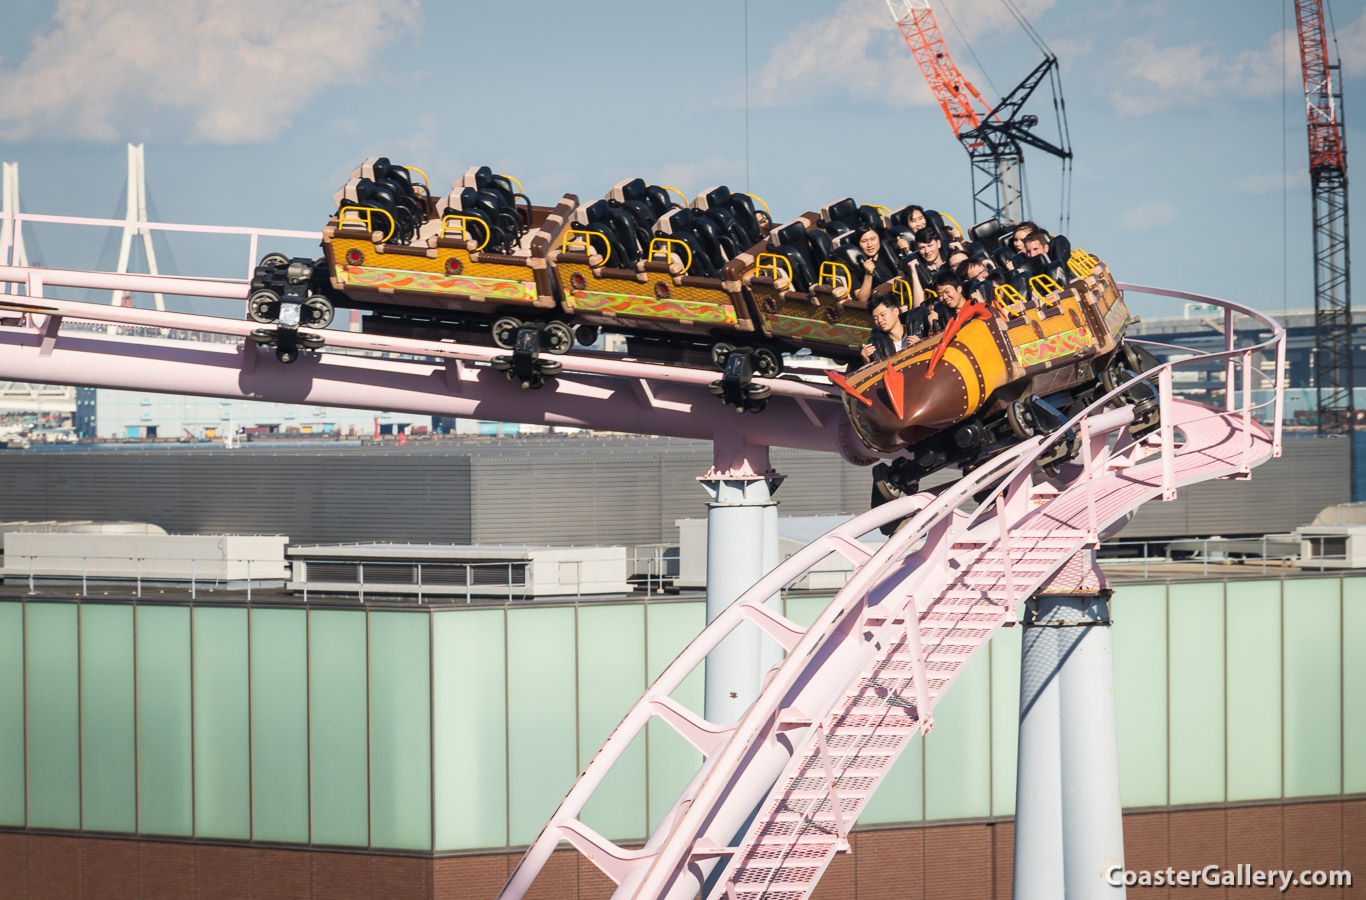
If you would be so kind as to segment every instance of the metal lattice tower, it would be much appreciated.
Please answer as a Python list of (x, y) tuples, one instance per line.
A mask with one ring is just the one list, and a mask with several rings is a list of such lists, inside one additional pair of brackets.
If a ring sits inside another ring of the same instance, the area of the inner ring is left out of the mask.
[(1060, 158), (1067, 167), (1073, 157), (1065, 125), (1065, 112), (1059, 96), (1054, 101), (1060, 120), (1060, 146), (1044, 139), (1031, 131), (1038, 123), (1037, 116), (1023, 114), (1022, 107), (1046, 77), (1058, 92), (1058, 58), (1046, 51), (1044, 60), (992, 109), (971, 82), (959, 71), (949, 52), (928, 0), (885, 0), (890, 12), (954, 133), (967, 152), (971, 165), (975, 221), (993, 218), (1016, 223), (1027, 218), (1024, 193), (1024, 146), (1032, 147)]
[(1350, 273), (1346, 147), (1339, 63), (1330, 61), (1322, 0), (1296, 0), (1295, 5), (1304, 84), (1313, 204), (1313, 241), (1315, 292), (1315, 345), (1314, 370), (1319, 434), (1351, 433), (1355, 416), (1353, 389), (1353, 348), (1351, 330)]

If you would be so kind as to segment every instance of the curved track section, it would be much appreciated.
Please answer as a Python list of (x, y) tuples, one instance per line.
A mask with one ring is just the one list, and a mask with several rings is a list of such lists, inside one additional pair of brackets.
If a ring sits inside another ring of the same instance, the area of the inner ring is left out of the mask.
[[(506, 900), (521, 898), (561, 841), (567, 841), (618, 884), (613, 900), (755, 899), (798, 900), (808, 897), (836, 852), (848, 851), (847, 835), (881, 780), (915, 735), (933, 727), (933, 707), (974, 655), (1030, 595), (1045, 586), (1077, 588), (1102, 584), (1092, 552), (1108, 528), (1122, 524), (1144, 501), (1173, 498), (1179, 486), (1215, 478), (1241, 478), (1280, 451), (1281, 383), (1275, 378), (1270, 402), (1252, 403), (1257, 361), (1270, 356), (1283, 363), (1284, 331), (1269, 317), (1224, 301), (1126, 285), (1130, 290), (1219, 303), (1228, 313), (1249, 315), (1268, 325), (1274, 336), (1263, 344), (1193, 357), (1179, 363), (1226, 361), (1227, 401), (1223, 411), (1171, 397), (1171, 362), (1117, 388), (1068, 424), (1080, 440), (1079, 456), (1050, 476), (1034, 465), (1041, 452), (1069, 429), (1006, 450), (935, 497), (923, 493), (881, 506), (827, 533), (770, 572), (712, 622), (643, 695), (585, 769), (499, 895)], [(626, 848), (607, 840), (578, 818), (593, 792), (633, 739), (656, 716), (704, 754), (700, 768), (642, 848)], [(786, 659), (770, 673), (763, 692), (735, 726), (719, 727), (673, 701), (670, 695), (729, 633), (749, 621), (786, 649)], [(852, 578), (807, 630), (765, 607), (765, 600), (833, 552), (855, 563)], [(1140, 441), (1132, 439), (1133, 408), (1120, 402), (1125, 389), (1141, 379), (1151, 381), (1159, 393), (1161, 425)], [(876, 552), (858, 536), (905, 517), (908, 521)], [(1269, 432), (1255, 416), (1263, 406), (1274, 424)]]
[[(556, 356), (564, 372), (541, 390), (525, 391), (487, 364), (505, 351), (478, 345), (384, 336), (334, 329), (299, 329), (325, 339), (325, 349), (286, 366), (247, 339), (260, 325), (244, 318), (178, 313), (77, 301), (46, 295), (54, 289), (122, 290), (243, 301), (248, 285), (239, 281), (0, 266), (0, 287), (20, 285), (24, 294), (0, 294), (0, 379), (404, 412), (714, 440), (736, 436), (751, 444), (835, 452), (860, 465), (875, 461), (850, 429), (834, 388), (791, 378), (754, 379), (773, 391), (763, 415), (740, 415), (708, 393), (708, 385), (720, 377), (715, 370), (635, 360), (623, 355), (586, 351)], [(178, 340), (155, 336), (173, 332), (218, 338), (214, 340)]]

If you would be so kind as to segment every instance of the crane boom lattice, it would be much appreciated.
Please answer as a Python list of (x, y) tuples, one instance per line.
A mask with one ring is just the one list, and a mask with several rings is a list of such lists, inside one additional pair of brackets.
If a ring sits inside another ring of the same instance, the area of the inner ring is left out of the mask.
[(1304, 85), (1313, 211), (1313, 238), (1315, 297), (1315, 338), (1314, 371), (1319, 433), (1351, 433), (1355, 416), (1353, 389), (1353, 353), (1351, 331), (1350, 270), (1346, 152), (1340, 67), (1330, 59), (1322, 0), (1296, 0), (1295, 6)]
[[(995, 218), (1016, 222), (1026, 219), (1023, 166), (1023, 146), (1031, 146), (1063, 160), (1066, 180), (1072, 155), (1066, 130), (1064, 107), (1056, 94), (1055, 104), (1060, 120), (1060, 146), (1045, 140), (1031, 130), (1039, 123), (1036, 116), (1022, 114), (1022, 107), (1046, 77), (1058, 92), (1057, 58), (1046, 51), (1044, 60), (994, 107), (987, 103), (972, 83), (957, 69), (928, 0), (886, 0), (887, 6), (956, 138), (968, 153), (971, 165), (975, 220)], [(1064, 220), (1068, 217), (1065, 209), (1060, 212)]]

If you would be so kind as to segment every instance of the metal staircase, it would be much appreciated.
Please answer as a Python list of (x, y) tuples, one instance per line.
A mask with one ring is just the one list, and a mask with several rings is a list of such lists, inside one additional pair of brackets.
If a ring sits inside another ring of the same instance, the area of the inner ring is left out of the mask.
[[(1215, 478), (1240, 478), (1280, 451), (1281, 383), (1255, 367), (1260, 358), (1283, 371), (1284, 333), (1275, 322), (1241, 306), (1217, 302), (1268, 324), (1273, 337), (1253, 347), (1227, 349), (1160, 366), (1113, 391), (1068, 424), (1082, 445), (1077, 458), (1052, 475), (1039, 471), (1034, 460), (1069, 429), (1012, 447), (938, 494), (902, 498), (857, 517), (813, 542), (769, 573), (712, 622), (643, 695), (592, 759), (498, 896), (510, 900), (522, 897), (561, 841), (567, 841), (618, 884), (613, 898), (799, 899), (808, 897), (835, 854), (850, 849), (846, 836), (881, 780), (915, 735), (933, 727), (933, 707), (975, 654), (1040, 588), (1079, 589), (1103, 586), (1093, 551), (1108, 529), (1120, 527), (1144, 501), (1174, 497), (1178, 486)], [(601, 837), (578, 818), (586, 802), (628, 745), (654, 716), (671, 726), (705, 756), (700, 768), (642, 848), (627, 848)], [(722, 728), (674, 702), (669, 696), (720, 641), (747, 621), (782, 645), (788, 655), (769, 675), (761, 695), (735, 726)], [(855, 563), (854, 575), (808, 629), (802, 629), (764, 604), (768, 598), (833, 552)], [(1224, 411), (1172, 397), (1172, 365), (1224, 360), (1228, 388)], [(1142, 379), (1156, 384), (1161, 426), (1139, 441), (1131, 436), (1134, 407), (1121, 404), (1126, 388)], [(857, 537), (905, 517), (908, 521), (876, 552)], [(1270, 400), (1254, 404), (1253, 377), (1271, 381)], [(1255, 417), (1261, 408), (1274, 424), (1269, 432)], [(1241, 392), (1233, 377), (1241, 366)]]

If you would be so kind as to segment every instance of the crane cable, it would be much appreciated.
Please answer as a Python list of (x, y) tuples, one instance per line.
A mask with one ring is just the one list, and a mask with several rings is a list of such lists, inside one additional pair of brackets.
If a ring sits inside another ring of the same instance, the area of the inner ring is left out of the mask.
[(1025, 16), (1011, 0), (1001, 0), (1007, 9), (1034, 43), (1046, 56), (1053, 57), (1054, 55), (1042, 37), (1033, 27)]
[(968, 49), (969, 53), (976, 63), (979, 70), (986, 79), (996, 97), (996, 103), (999, 103), (1002, 96), (1000, 92), (996, 87), (989, 74), (966, 36), (959, 27), (949, 8), (948, 4), (941, 4), (939, 8), (943, 10), (948, 17), (955, 31)]

